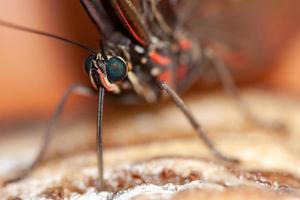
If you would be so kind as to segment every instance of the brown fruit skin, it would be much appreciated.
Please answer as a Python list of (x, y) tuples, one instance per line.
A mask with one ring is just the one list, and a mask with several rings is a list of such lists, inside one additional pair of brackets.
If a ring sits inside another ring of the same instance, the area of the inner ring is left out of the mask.
[[(83, 62), (88, 53), (76, 47), (49, 39), (0, 27), (0, 71), (1, 75), (0, 82), (0, 89), (1, 93), (0, 104), (0, 116), (1, 126), (3, 122), (14, 122), (23, 119), (41, 119), (49, 117), (63, 92), (71, 83), (78, 82), (89, 84), (89, 81), (83, 71)], [(79, 1), (75, 1), (69, 0), (61, 2), (55, 1), (44, 2), (37, 0), (29, 0), (25, 2), (21, 2), (16, 0), (12, 0), (4, 3), (2, 2), (0, 7), (1, 19), (36, 29), (45, 31), (79, 41), (97, 49), (99, 37), (96, 30), (84, 11), (81, 7)], [(296, 75), (299, 70), (299, 59), (297, 47), (290, 48), (291, 50), (280, 56), (281, 60), (277, 66), (276, 70), (267, 70), (268, 78), (265, 83), (273, 87), (287, 88), (292, 91), (296, 92), (300, 86), (299, 80)]]

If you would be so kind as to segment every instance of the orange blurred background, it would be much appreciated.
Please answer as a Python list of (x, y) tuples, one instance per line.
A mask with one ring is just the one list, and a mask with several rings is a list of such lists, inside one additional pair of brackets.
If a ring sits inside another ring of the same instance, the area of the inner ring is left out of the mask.
[[(5, 28), (0, 26), (0, 71), (1, 75), (0, 82), (0, 123), (8, 123), (12, 121), (25, 118), (29, 119), (42, 118), (50, 115), (63, 92), (73, 82), (89, 84), (89, 80), (83, 69), (83, 62), (88, 53), (77, 47), (47, 38)], [(96, 49), (98, 45), (98, 35), (96, 30), (78, 1), (69, 0), (65, 1), (52, 0), (52, 1), (29, 0), (25, 1), (11, 0), (1, 2), (0, 11), (0, 19), (62, 36), (72, 40), (78, 41)], [(295, 95), (300, 95), (300, 81), (299, 77), (300, 69), (300, 33), (298, 37), (292, 38), (288, 48), (283, 50), (280, 57), (274, 58), (276, 65), (261, 82), (262, 84)]]
[[(88, 83), (88, 80), (83, 71), (83, 62), (88, 53), (77, 47), (47, 38), (5, 28), (0, 26), (0, 71), (1, 75), (0, 84), (1, 89), (0, 110), (0, 120), (20, 119), (24, 116), (33, 118), (45, 116), (52, 112), (55, 105), (64, 91), (71, 83), (78, 82)], [(96, 30), (81, 7), (79, 1), (49, 1), (30, 0), (26, 1), (21, 1), (14, 0), (1, 2), (0, 13), (0, 19), (33, 28), (38, 30), (42, 30), (74, 40), (79, 41), (92, 47), (97, 47), (98, 39)]]

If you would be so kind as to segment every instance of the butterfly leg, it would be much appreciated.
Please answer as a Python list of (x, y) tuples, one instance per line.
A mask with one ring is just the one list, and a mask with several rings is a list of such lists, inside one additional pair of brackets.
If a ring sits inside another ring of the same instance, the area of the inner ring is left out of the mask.
[(90, 88), (86, 86), (74, 84), (69, 87), (65, 92), (61, 98), (57, 106), (55, 111), (52, 116), (46, 129), (43, 136), (43, 141), (41, 146), (37, 155), (28, 168), (22, 171), (15, 177), (4, 181), (4, 185), (24, 179), (33, 170), (38, 166), (41, 161), (42, 161), (47, 149), (48, 149), (50, 143), (54, 132), (54, 128), (57, 123), (60, 116), (64, 108), (67, 101), (71, 95), (72, 94), (79, 94), (88, 96), (95, 95), (95, 92)]
[(160, 83), (160, 88), (167, 93), (175, 104), (185, 116), (194, 129), (205, 144), (212, 152), (218, 159), (225, 161), (234, 162), (238, 162), (238, 160), (237, 159), (228, 157), (222, 154), (215, 146), (208, 137), (206, 132), (203, 130), (201, 126), (195, 118), (194, 116), (183, 101), (173, 89), (169, 87), (166, 83), (162, 82), (164, 83)]
[(280, 122), (268, 121), (263, 120), (254, 114), (246, 103), (241, 97), (237, 87), (228, 69), (222, 61), (222, 60), (217, 57), (215, 53), (212, 49), (206, 48), (204, 51), (205, 56), (211, 61), (214, 68), (224, 89), (236, 102), (240, 110), (251, 122), (260, 127), (279, 131), (285, 131), (286, 127), (281, 123)]

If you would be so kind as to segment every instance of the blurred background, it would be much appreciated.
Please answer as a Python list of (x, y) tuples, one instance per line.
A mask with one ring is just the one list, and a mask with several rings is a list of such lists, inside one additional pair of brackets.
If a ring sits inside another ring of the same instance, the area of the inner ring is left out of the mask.
[[(21, 124), (25, 125), (29, 122), (47, 121), (61, 95), (70, 84), (76, 82), (89, 84), (89, 80), (83, 69), (83, 62), (88, 53), (74, 46), (47, 38), (5, 28), (0, 26), (0, 129), (11, 127)], [(300, 93), (300, 35), (299, 31), (300, 13), (300, 4), (298, 0), (282, 0), (268, 1), (277, 6), (276, 8), (260, 5), (260, 1), (232, 1), (204, 1), (196, 13), (200, 14), (189, 24), (189, 28), (197, 27), (194, 32), (202, 33), (210, 27), (207, 35), (212, 34), (215, 38), (219, 29), (220, 35), (225, 35), (226, 26), (217, 20), (213, 20), (211, 26), (209, 20), (200, 23), (194, 22), (210, 15), (218, 16), (212, 19), (225, 19), (227, 24), (233, 24), (228, 32), (232, 34), (237, 41), (246, 40), (255, 44), (266, 41), (266, 44), (273, 44), (268, 48), (261, 50), (263, 53), (251, 50), (250, 56), (256, 57), (267, 62), (257, 62), (256, 68), (264, 69), (264, 75), (250, 80), (247, 86), (259, 85), (263, 87), (299, 97)], [(100, 37), (78, 1), (68, 0), (63, 1), (55, 0), (48, 1), (30, 0), (24, 1), (11, 0), (1, 1), (0, 12), (0, 19), (58, 35), (77, 41), (97, 49)], [(95, 109), (96, 102), (92, 100), (77, 100), (73, 98), (68, 106), (66, 113), (70, 114), (86, 107)], [(239, 30), (245, 30), (245, 26), (238, 26), (236, 14), (231, 17), (230, 13), (241, 14), (241, 12), (235, 12), (241, 7), (248, 25), (245, 32)], [(248, 35), (254, 35), (263, 30), (258, 41), (249, 41)], [(247, 32), (247, 37), (240, 35)], [(234, 33), (233, 27), (238, 31)], [(202, 12), (205, 7), (206, 12)], [(252, 63), (248, 65), (256, 65)]]

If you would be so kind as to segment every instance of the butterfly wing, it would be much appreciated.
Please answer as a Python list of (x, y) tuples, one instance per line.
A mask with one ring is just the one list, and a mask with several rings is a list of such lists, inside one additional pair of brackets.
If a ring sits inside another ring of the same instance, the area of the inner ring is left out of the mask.
[(266, 0), (262, 1), (258, 0), (193, 0), (185, 1), (181, 0), (176, 3), (175, 8), (180, 20), (189, 30), (193, 35), (199, 38), (200, 43), (209, 45), (215, 49), (220, 57), (224, 60), (227, 66), (237, 75), (248, 74), (250, 70), (258, 72), (269, 66), (284, 48), (291, 38), (300, 29), (300, 2), (296, 0)]
[(80, 0), (81, 3), (83, 7), (95, 25), (101, 35), (102, 36), (108, 38), (114, 29), (113, 24), (112, 26), (111, 20), (107, 14), (101, 2), (101, 0)]
[(138, 12), (136, 5), (138, 3), (135, 3), (129, 0), (123, 1), (125, 0), (110, 0), (110, 2), (114, 10), (124, 26), (133, 39), (143, 46), (148, 47), (151, 41), (151, 39), (149, 33), (145, 25), (141, 19), (142, 19)]

